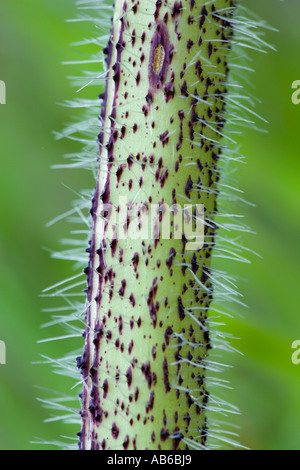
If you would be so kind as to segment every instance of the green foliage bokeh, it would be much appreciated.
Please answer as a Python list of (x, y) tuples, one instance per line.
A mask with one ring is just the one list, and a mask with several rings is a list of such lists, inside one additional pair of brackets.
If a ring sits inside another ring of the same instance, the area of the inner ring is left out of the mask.
[[(6, 342), (8, 364), (0, 366), (0, 450), (45, 449), (50, 446), (34, 443), (37, 439), (56, 440), (62, 435), (76, 436), (77, 426), (43, 422), (50, 415), (35, 398), (48, 396), (43, 387), (67, 391), (74, 383), (52, 373), (50, 367), (32, 364), (40, 359), (41, 354), (57, 357), (76, 347), (71, 341), (37, 344), (40, 339), (61, 334), (61, 329), (46, 331), (39, 327), (50, 318), (42, 309), (48, 308), (48, 300), (40, 296), (43, 289), (73, 274), (68, 262), (51, 260), (47, 249), (59, 249), (59, 240), (67, 236), (70, 227), (64, 221), (46, 229), (47, 222), (68, 209), (76, 191), (93, 186), (93, 177), (82, 170), (49, 170), (50, 166), (62, 162), (62, 155), (79, 149), (75, 144), (66, 140), (54, 141), (53, 131), (60, 131), (72, 118), (72, 110), (57, 105), (76, 95), (67, 78), (74, 71), (60, 62), (83, 57), (70, 44), (94, 33), (93, 26), (85, 23), (66, 23), (66, 19), (76, 17), (74, 0), (0, 0), (0, 79), (5, 81), (7, 89), (7, 104), (0, 107), (0, 339)], [(249, 91), (260, 100), (255, 110), (270, 123), (263, 126), (269, 133), (246, 130), (239, 138), (242, 153), (247, 156), (247, 164), (238, 166), (239, 187), (245, 191), (245, 198), (257, 206), (242, 208), (246, 221), (256, 233), (244, 236), (244, 243), (262, 257), (250, 255), (251, 265), (231, 265), (230, 269), (240, 279), (238, 284), (248, 308), (240, 310), (240, 315), (229, 321), (226, 330), (241, 339), (232, 342), (244, 355), (226, 355), (226, 361), (234, 366), (226, 375), (234, 386), (227, 398), (241, 409), (241, 415), (233, 418), (233, 422), (240, 427), (241, 444), (253, 449), (300, 449), (299, 427), (300, 423), (300, 367), (291, 363), (292, 341), (300, 339), (299, 292), (299, 275), (300, 253), (298, 243), (300, 231), (299, 214), (300, 187), (299, 182), (299, 140), (300, 106), (291, 104), (292, 82), (300, 78), (300, 69), (297, 59), (297, 49), (300, 43), (298, 20), (300, 12), (299, 0), (254, 0), (243, 2), (280, 32), (267, 32), (266, 40), (275, 45), (277, 51), (266, 54), (250, 53), (256, 73), (251, 74)], [(92, 88), (95, 96), (103, 90)]]

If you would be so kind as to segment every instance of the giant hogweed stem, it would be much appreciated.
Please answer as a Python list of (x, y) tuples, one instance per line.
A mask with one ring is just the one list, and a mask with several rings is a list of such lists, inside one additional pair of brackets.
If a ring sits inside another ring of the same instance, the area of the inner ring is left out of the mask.
[[(207, 357), (211, 347), (208, 313), (213, 296), (213, 287), (210, 263), (215, 237), (219, 172), (218, 163), (222, 150), (228, 59), (232, 43), (235, 2), (231, 0), (198, 1), (190, 0), (173, 1), (116, 0), (110, 40), (107, 49), (107, 76), (101, 118), (99, 171), (92, 206), (92, 236), (89, 253), (86, 324), (84, 354), (78, 361), (84, 383), (82, 395), (82, 426), (80, 434), (80, 449), (172, 449), (205, 448), (208, 433), (206, 410), (209, 399), (206, 383)], [(202, 204), (204, 208), (204, 244), (189, 248), (184, 226), (178, 237), (177, 210), (185, 221), (190, 217), (195, 224), (201, 220), (197, 208)], [(145, 232), (143, 210), (147, 215), (154, 204), (158, 209), (153, 231)], [(124, 208), (124, 201), (139, 208), (137, 214), (116, 220), (109, 208), (120, 214)], [(162, 225), (170, 217), (169, 236), (162, 233)], [(187, 215), (183, 205), (189, 205), (192, 209)]]
[[(84, 224), (85, 228), (73, 232), (69, 250), (53, 253), (54, 258), (73, 260), (83, 270), (46, 290), (46, 295), (59, 297), (67, 304), (51, 309), (55, 314), (49, 325), (61, 324), (67, 327), (67, 334), (54, 340), (81, 336), (84, 322), (84, 350), (59, 359), (44, 358), (60, 373), (71, 376), (82, 389), (80, 410), (71, 404), (77, 396), (65, 396), (43, 401), (47, 406), (60, 412), (58, 419), (80, 425), (79, 448), (84, 450), (103, 449), (203, 449), (238, 444), (217, 416), (239, 411), (215, 393), (229, 387), (226, 381), (214, 375), (225, 368), (214, 351), (233, 351), (229, 334), (223, 331), (223, 319), (233, 311), (232, 304), (242, 304), (233, 278), (215, 262), (224, 260), (248, 262), (238, 234), (248, 229), (234, 213), (237, 200), (244, 202), (229, 175), (243, 159), (235, 140), (236, 127), (254, 126), (253, 97), (247, 95), (242, 86), (251, 71), (245, 52), (250, 49), (263, 50), (268, 46), (261, 37), (261, 27), (266, 27), (265, 23), (256, 19), (238, 2), (230, 0), (127, 0), (116, 0), (106, 59), (101, 73), (86, 72), (87, 84), (97, 84), (105, 78), (99, 137), (95, 139), (99, 100), (78, 99), (66, 104), (72, 108), (87, 108), (87, 119), (71, 125), (58, 136), (78, 140), (83, 146), (82, 151), (73, 155), (73, 162), (66, 166), (93, 169), (96, 175), (96, 187), (90, 203), (90, 194), (85, 192), (66, 215), (72, 215), (72, 222)], [(102, 0), (77, 0), (84, 13), (78, 20), (94, 22), (101, 34), (83, 42), (101, 47), (107, 42), (111, 7)], [(77, 291), (78, 287), (86, 284), (87, 275), (87, 293)], [(56, 441), (63, 449), (71, 446)], [(89, 61), (99, 63), (98, 56)]]

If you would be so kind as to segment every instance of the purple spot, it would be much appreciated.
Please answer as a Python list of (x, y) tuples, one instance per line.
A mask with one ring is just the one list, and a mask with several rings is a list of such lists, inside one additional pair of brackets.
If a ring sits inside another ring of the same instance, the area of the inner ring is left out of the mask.
[(112, 435), (114, 439), (117, 439), (119, 434), (119, 429), (116, 424), (117, 423), (113, 423), (111, 433), (112, 431)]
[(177, 299), (178, 307), (178, 313), (180, 320), (183, 320), (185, 317), (184, 309), (181, 298), (179, 295)]
[(163, 365), (163, 369), (164, 381), (165, 389), (166, 393), (170, 391), (171, 389), (168, 376), (169, 376), (168, 369), (168, 365), (167, 360), (168, 359), (164, 358)]
[(186, 184), (185, 191), (186, 196), (190, 198), (190, 191), (192, 190), (193, 186), (193, 182), (191, 178), (191, 177), (190, 175)]
[[(166, 79), (167, 73), (170, 63), (170, 53), (173, 48), (170, 43), (169, 35), (166, 26), (163, 22), (159, 21), (155, 32), (152, 38), (151, 43), (151, 47), (149, 60), (148, 73), (148, 77), (150, 85), (151, 91), (156, 92), (163, 85)], [(161, 67), (159, 67), (159, 73), (156, 75), (153, 70), (154, 57), (155, 51), (160, 44), (163, 47), (165, 54), (163, 63)]]
[(105, 399), (107, 397), (108, 389), (108, 382), (106, 378), (103, 383), (103, 398)]

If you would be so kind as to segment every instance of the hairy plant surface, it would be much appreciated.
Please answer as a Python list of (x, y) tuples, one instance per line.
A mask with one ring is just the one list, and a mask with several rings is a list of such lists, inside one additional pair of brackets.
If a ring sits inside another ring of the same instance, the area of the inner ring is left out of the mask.
[[(88, 307), (85, 351), (81, 363), (85, 385), (83, 396), (83, 422), (80, 447), (84, 449), (178, 449), (194, 445), (205, 446), (207, 435), (205, 408), (208, 398), (205, 382), (206, 359), (210, 343), (206, 314), (212, 298), (212, 285), (209, 267), (215, 227), (213, 221), (216, 208), (216, 186), (225, 101), (228, 53), (231, 45), (232, 29), (228, 19), (232, 18), (234, 7), (232, 1), (221, 0), (212, 2), (116, 2), (111, 38), (108, 48), (108, 73), (102, 115), (102, 130), (99, 137), (100, 149), (100, 164), (92, 211), (93, 231), (88, 272)], [(165, 238), (158, 224), (171, 214), (164, 208), (174, 205), (181, 215), (181, 209), (187, 202), (192, 206), (192, 217), (197, 218), (196, 203), (204, 204), (206, 225), (204, 246), (195, 250), (187, 249), (188, 241), (184, 230), (176, 240), (175, 222), (169, 239)], [(118, 224), (102, 206), (110, 203), (120, 215), (123, 197), (140, 208), (135, 217), (133, 231), (130, 213)], [(154, 240), (145, 236), (142, 216), (155, 203), (160, 210)], [(121, 232), (111, 239), (105, 235), (112, 222), (112, 232)]]
[[(225, 169), (231, 161), (242, 160), (233, 138), (235, 124), (252, 125), (246, 113), (255, 114), (248, 107), (252, 100), (241, 94), (233, 72), (228, 79), (230, 61), (233, 71), (250, 70), (241, 57), (245, 48), (260, 48), (266, 45), (255, 31), (257, 22), (242, 17), (233, 0), (195, 1), (178, 1), (116, 0), (109, 42), (106, 48), (105, 79), (98, 143), (100, 156), (97, 168), (96, 184), (90, 212), (92, 229), (89, 233), (88, 264), (84, 272), (87, 276), (87, 301), (84, 307), (67, 300), (85, 320), (84, 351), (76, 360), (83, 382), (79, 448), (83, 450), (120, 449), (206, 449), (208, 439), (232, 444), (231, 438), (224, 437), (216, 421), (208, 423), (208, 412), (236, 412), (235, 408), (210, 393), (216, 388), (226, 386), (225, 381), (213, 375), (223, 366), (210, 358), (210, 348), (231, 350), (226, 337), (218, 328), (223, 321), (215, 318), (227, 315), (226, 302), (240, 301), (232, 278), (211, 265), (211, 257), (245, 261), (238, 239), (227, 238), (223, 232), (248, 230), (231, 213), (221, 212), (236, 200), (235, 191), (225, 179)], [(83, 131), (86, 135), (81, 140), (85, 146), (78, 165), (92, 165), (90, 156), (95, 154), (93, 128), (88, 120), (85, 125), (71, 127), (63, 135), (72, 135)], [(99, 1), (80, 1), (81, 5), (101, 9)], [(200, 244), (196, 234), (200, 225), (204, 239)], [(60, 362), (60, 366), (70, 365), (73, 359), (69, 357)], [(82, 262), (82, 254), (72, 252), (73, 258)], [(79, 105), (92, 108), (93, 103), (82, 101)], [(88, 202), (84, 201), (76, 210), (86, 209)], [(231, 56), (233, 44), (238, 62)], [(80, 218), (90, 223), (80, 212)], [(102, 45), (105, 37), (97, 39)]]

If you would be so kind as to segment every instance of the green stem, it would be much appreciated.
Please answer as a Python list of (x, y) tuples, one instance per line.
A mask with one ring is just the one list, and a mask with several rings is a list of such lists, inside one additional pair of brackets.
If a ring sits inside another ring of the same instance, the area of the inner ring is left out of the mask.
[[(99, 173), (92, 208), (93, 226), (88, 273), (88, 303), (84, 355), (77, 361), (83, 375), (81, 449), (180, 449), (205, 448), (207, 439), (207, 418), (206, 411), (209, 395), (206, 385), (207, 356), (211, 347), (207, 314), (213, 297), (210, 263), (215, 237), (219, 170), (218, 163), (221, 154), (228, 69), (227, 63), (233, 34), (231, 21), (235, 8), (233, 0), (197, 1), (176, 1), (116, 0), (111, 37), (108, 49), (108, 71), (101, 120)], [(185, 226), (192, 218), (194, 229), (201, 220), (199, 208), (202, 203), (204, 207), (204, 244), (191, 247)], [(153, 207), (159, 208), (151, 230), (145, 231), (146, 217)], [(129, 207), (139, 211), (133, 215), (123, 211)], [(170, 237), (161, 227), (167, 227), (170, 216)], [(184, 210), (185, 204), (193, 208), (191, 212)]]

